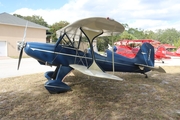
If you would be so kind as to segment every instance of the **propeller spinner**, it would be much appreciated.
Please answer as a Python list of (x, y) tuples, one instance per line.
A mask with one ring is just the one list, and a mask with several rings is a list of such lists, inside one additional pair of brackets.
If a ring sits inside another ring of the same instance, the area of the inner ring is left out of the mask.
[(23, 50), (25, 46), (25, 41), (26, 33), (28, 22), (29, 21), (27, 21), (24, 33), (24, 36), (22, 42), (18, 44), (18, 48), (20, 48), (20, 52), (18, 61), (18, 65), (17, 70), (19, 70), (20, 64), (22, 58)]

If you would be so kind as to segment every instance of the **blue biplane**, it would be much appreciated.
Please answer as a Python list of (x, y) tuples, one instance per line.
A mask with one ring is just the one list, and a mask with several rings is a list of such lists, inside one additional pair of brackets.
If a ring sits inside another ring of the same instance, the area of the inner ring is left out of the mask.
[[(123, 80), (117, 76), (113, 74), (107, 73), (107, 71), (120, 72), (128, 72), (141, 73), (146, 75), (145, 73), (154, 69), (161, 69), (159, 68), (154, 68), (154, 49), (152, 45), (148, 43), (144, 43), (141, 47), (135, 58), (131, 59), (121, 55), (117, 54), (110, 50), (106, 50), (106, 55), (102, 55), (97, 53), (93, 50), (93, 41), (98, 37), (116, 35), (121, 33), (124, 31), (124, 27), (121, 24), (114, 20), (107, 18), (95, 17), (91, 17), (93, 18), (88, 18), (77, 21), (61, 29), (56, 32), (59, 38), (55, 44), (44, 43), (32, 42), (24, 42), (25, 36), (22, 43), (18, 45), (20, 52), (18, 64), (18, 68), (19, 70), (20, 63), (22, 56), (23, 48), (27, 55), (32, 57), (38, 61), (41, 65), (45, 65), (56, 66), (55, 71), (49, 71), (45, 73), (45, 77), (49, 80), (45, 84), (45, 88), (51, 93), (58, 93), (65, 92), (71, 89), (67, 84), (63, 83), (63, 80), (69, 72), (70, 72), (74, 69), (79, 71), (87, 75), (104, 78), (118, 80)], [(86, 49), (82, 50), (81, 48), (83, 41), (88, 41), (89, 45)]]

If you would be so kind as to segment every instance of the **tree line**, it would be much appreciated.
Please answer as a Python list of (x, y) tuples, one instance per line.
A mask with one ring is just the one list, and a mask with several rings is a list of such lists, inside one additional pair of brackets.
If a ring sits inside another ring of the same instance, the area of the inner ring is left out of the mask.
[(56, 36), (56, 31), (64, 27), (70, 23), (66, 21), (60, 21), (55, 23), (51, 25), (47, 25), (49, 24), (40, 16), (35, 15), (29, 16), (22, 16), (18, 14), (13, 14), (14, 16), (27, 20), (35, 23), (49, 28), (50, 29), (46, 32), (50, 32), (51, 34), (52, 35), (47, 37), (51, 37), (52, 41), (55, 42), (56, 42), (58, 38)]
[[(130, 40), (139, 39), (150, 39), (157, 40), (162, 43), (165, 43), (173, 45), (177, 47), (179, 47), (180, 45), (180, 31), (179, 31), (174, 28), (161, 29), (157, 29), (156, 31), (149, 30), (145, 30), (138, 28), (131, 28), (127, 25), (129, 24), (121, 24), (125, 27), (125, 31), (121, 34), (117, 36), (109, 37), (107, 37), (99, 38), (97, 41), (98, 46), (97, 46), (100, 51), (105, 49), (105, 46), (108, 46), (108, 44), (112, 44), (112, 40), (114, 42), (126, 39)], [(57, 41), (56, 35), (56, 31), (64, 27), (69, 24), (71, 24), (68, 22), (63, 20), (55, 23), (51, 25), (48, 25), (46, 21), (40, 16), (32, 15), (34, 16), (22, 16), (17, 14), (13, 14), (13, 15), (27, 20), (35, 23), (49, 28), (49, 32), (50, 32), (53, 34), (50, 36), (53, 42)]]

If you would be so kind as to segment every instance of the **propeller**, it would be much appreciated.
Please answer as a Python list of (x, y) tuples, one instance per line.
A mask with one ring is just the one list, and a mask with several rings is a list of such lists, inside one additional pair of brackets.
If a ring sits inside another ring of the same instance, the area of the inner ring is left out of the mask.
[(18, 48), (20, 48), (20, 52), (18, 61), (18, 65), (17, 70), (19, 70), (20, 64), (22, 58), (23, 50), (25, 46), (25, 41), (26, 33), (28, 22), (29, 21), (27, 21), (24, 33), (24, 35), (23, 39), (21, 43), (18, 43)]

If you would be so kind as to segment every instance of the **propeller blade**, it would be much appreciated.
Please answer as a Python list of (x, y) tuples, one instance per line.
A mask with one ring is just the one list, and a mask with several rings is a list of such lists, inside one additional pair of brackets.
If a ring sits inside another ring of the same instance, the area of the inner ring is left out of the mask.
[(18, 65), (17, 70), (19, 70), (19, 68), (22, 56), (23, 52), (23, 48), (22, 47), (19, 55)]
[(24, 43), (26, 35), (27, 25), (28, 27), (28, 22), (27, 20), (26, 25), (24, 33), (24, 36), (22, 42)]
[(18, 47), (20, 47), (20, 52), (19, 57), (17, 70), (19, 70), (20, 63), (22, 58), (23, 50), (23, 49), (25, 45), (25, 41), (24, 43), (25, 40), (27, 27), (28, 26), (28, 22), (27, 20), (26, 25), (24, 33), (24, 36), (22, 42), (23, 43), (18, 44)]

